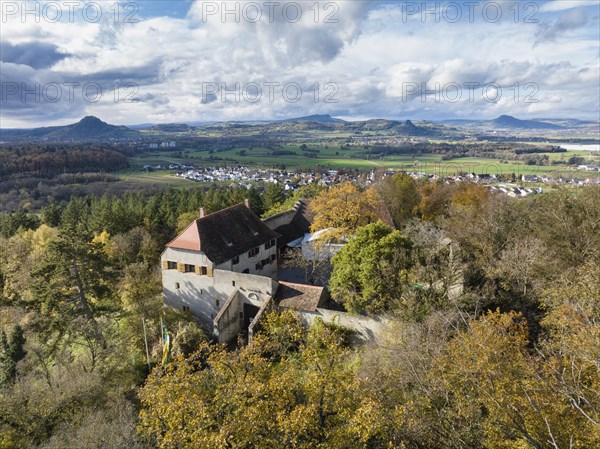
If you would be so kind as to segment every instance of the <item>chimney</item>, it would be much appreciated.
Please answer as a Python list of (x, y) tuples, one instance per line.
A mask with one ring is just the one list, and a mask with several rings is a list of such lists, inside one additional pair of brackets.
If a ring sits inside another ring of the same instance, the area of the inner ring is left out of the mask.
[(199, 218), (204, 218), (205, 216), (205, 210), (202, 206), (202, 208), (200, 208), (200, 211)]
[(248, 198), (246, 198), (245, 201), (245, 205), (249, 210), (250, 208), (250, 202)]

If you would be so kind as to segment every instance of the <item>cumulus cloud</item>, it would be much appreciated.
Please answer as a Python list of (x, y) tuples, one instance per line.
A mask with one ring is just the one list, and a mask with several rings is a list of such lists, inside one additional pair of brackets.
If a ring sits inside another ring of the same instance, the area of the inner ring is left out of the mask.
[(52, 44), (40, 42), (33, 42), (25, 44), (18, 44), (14, 45), (6, 41), (0, 42), (0, 57), (3, 62), (27, 65), (35, 69), (44, 69), (52, 66), (59, 61), (70, 55), (68, 54), (59, 52), (57, 46)]
[[(261, 20), (251, 20), (251, 1), (190, 3), (189, 12), (171, 17), (155, 7), (156, 14), (128, 23), (118, 22), (107, 12), (97, 24), (83, 20), (55, 23), (14, 20), (2, 25), (2, 82), (60, 82), (99, 85), (104, 94), (97, 102), (83, 101), (69, 103), (19, 102), (20, 92), (2, 104), (3, 127), (42, 123), (65, 117), (93, 114), (109, 117), (115, 123), (132, 123), (273, 118), (322, 113), (361, 117), (418, 118), (491, 116), (504, 113), (525, 115), (553, 108), (581, 117), (598, 114), (598, 19), (584, 7), (540, 13), (541, 25), (506, 20), (497, 23), (460, 21), (456, 23), (413, 20), (403, 23), (401, 5), (396, 2), (319, 2), (319, 20), (315, 20), (314, 2), (298, 2), (303, 8), (297, 21), (276, 8), (271, 21), (264, 2)], [(505, 95), (496, 102), (435, 101), (435, 83), (442, 86), (454, 83), (498, 83)], [(538, 103), (515, 102), (509, 89), (516, 84), (533, 83), (539, 87)], [(262, 89), (260, 101), (249, 101), (244, 87), (258, 85)], [(239, 15), (221, 15), (224, 3), (228, 9), (239, 8)], [(206, 4), (214, 4), (220, 9), (207, 16)], [(406, 92), (407, 83), (417, 84), (417, 89)], [(303, 93), (297, 99), (294, 90), (298, 85)], [(225, 90), (238, 91), (228, 96)]]

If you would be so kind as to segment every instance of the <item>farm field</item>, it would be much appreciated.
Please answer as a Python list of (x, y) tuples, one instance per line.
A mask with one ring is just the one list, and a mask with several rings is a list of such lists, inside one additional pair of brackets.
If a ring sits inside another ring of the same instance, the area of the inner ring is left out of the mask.
[[(241, 165), (266, 168), (283, 167), (290, 169), (309, 169), (315, 167), (338, 169), (342, 168), (351, 169), (395, 169), (449, 176), (464, 172), (479, 174), (514, 174), (518, 176), (525, 175), (562, 174), (569, 176), (582, 173), (573, 166), (561, 165), (546, 165), (542, 166), (528, 165), (521, 161), (505, 161), (497, 159), (471, 157), (443, 160), (441, 155), (435, 154), (403, 155), (392, 155), (374, 158), (360, 157), (365, 149), (355, 147), (342, 149), (338, 146), (329, 146), (320, 144), (308, 146), (309, 151), (302, 151), (299, 145), (288, 145), (281, 150), (284, 154), (273, 156), (270, 148), (235, 148), (210, 154), (206, 151), (196, 151), (183, 148), (176, 151), (155, 152), (151, 154), (130, 158), (129, 176), (141, 182), (175, 183), (179, 184), (188, 182), (172, 176), (174, 170), (162, 170), (149, 173), (140, 172), (144, 165), (159, 165), (163, 167), (173, 164), (185, 164), (197, 166), (224, 166)], [(550, 160), (566, 160), (574, 156), (580, 156), (600, 163), (600, 153), (595, 154), (588, 151), (571, 150), (564, 153), (540, 153), (548, 155)]]

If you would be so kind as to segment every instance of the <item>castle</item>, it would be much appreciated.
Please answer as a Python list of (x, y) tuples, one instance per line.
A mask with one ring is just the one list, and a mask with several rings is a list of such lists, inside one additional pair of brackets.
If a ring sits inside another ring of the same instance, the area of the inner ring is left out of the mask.
[(315, 313), (325, 300), (325, 292), (322, 287), (277, 281), (278, 250), (291, 239), (295, 239), (307, 232), (309, 224), (304, 214), (304, 203), (298, 203), (293, 210), (279, 215), (265, 222), (253, 213), (247, 200), (243, 203), (208, 215), (201, 208), (199, 217), (167, 245), (161, 257), (163, 293), (165, 304), (179, 310), (191, 313), (208, 334), (220, 342), (227, 342), (243, 332), (250, 337), (263, 312), (270, 306), (295, 309), (300, 312)]

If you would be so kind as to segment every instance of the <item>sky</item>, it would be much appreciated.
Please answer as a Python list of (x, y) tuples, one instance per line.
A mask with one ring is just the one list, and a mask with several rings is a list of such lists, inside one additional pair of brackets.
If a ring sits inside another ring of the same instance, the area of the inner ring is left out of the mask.
[(0, 26), (0, 125), (3, 129), (69, 124), (91, 114), (113, 124), (127, 124), (280, 119), (323, 113), (350, 120), (374, 118), (425, 120), (462, 119), (491, 119), (503, 114), (524, 118), (557, 118), (600, 119), (600, 0), (496, 1), (247, 1), (45, 1), (37, 2), (0, 0), (2, 16)]

